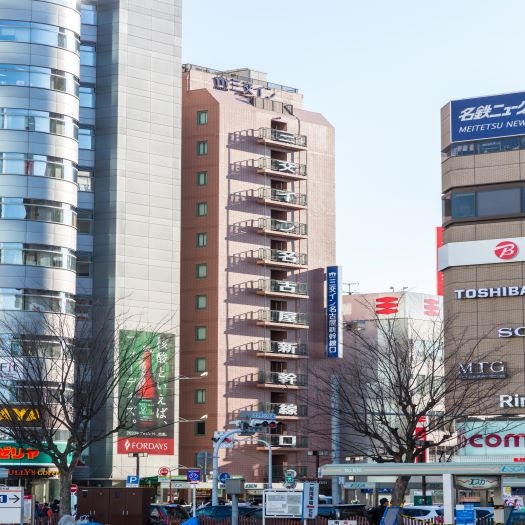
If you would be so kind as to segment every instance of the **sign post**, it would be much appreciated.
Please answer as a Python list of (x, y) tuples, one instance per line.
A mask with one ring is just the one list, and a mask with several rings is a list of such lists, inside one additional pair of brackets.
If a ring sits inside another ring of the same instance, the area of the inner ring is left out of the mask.
[(192, 516), (196, 518), (196, 488), (200, 480), (200, 469), (187, 469), (187, 481), (191, 484), (192, 490)]

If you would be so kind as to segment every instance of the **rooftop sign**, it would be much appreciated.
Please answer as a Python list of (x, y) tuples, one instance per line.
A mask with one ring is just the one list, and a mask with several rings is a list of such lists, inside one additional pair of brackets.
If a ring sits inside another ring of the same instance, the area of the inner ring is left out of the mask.
[(451, 101), (451, 142), (458, 142), (521, 135), (525, 134), (525, 93), (521, 92), (460, 100)]

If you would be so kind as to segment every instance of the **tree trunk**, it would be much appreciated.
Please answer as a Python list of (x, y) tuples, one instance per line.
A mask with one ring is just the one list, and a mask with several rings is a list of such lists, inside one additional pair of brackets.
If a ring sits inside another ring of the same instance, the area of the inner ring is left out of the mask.
[(71, 495), (72, 473), (72, 469), (63, 470), (61, 468), (59, 471), (60, 495), (60, 516), (67, 514), (72, 514), (71, 507)]
[(405, 501), (405, 496), (406, 492), (411, 476), (407, 475), (403, 476), (398, 476), (396, 479), (393, 490), (392, 495), (391, 501), (391, 505), (402, 506)]

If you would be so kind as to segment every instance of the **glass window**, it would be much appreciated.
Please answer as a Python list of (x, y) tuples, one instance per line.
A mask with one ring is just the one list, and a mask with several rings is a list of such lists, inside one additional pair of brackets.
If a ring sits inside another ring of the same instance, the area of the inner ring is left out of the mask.
[(467, 193), (459, 194), (457, 193), (452, 195), (451, 200), (451, 214), (453, 218), (474, 217), (476, 213), (475, 206), (475, 192), (471, 192)]
[(92, 254), (89, 252), (77, 252), (77, 259), (76, 272), (78, 277), (90, 277), (92, 274)]
[(196, 173), (196, 184), (200, 186), (204, 186), (207, 185), (208, 181), (208, 175), (207, 171), (201, 171)]
[(201, 232), (196, 234), (196, 246), (199, 247), (206, 247), (207, 245), (207, 233), (205, 232)]
[(202, 341), (206, 340), (207, 334), (207, 328), (204, 326), (198, 326), (196, 327), (195, 328), (195, 340), (198, 341)]
[(197, 216), (206, 216), (208, 212), (207, 202), (198, 202), (196, 208), (196, 212)]
[(80, 126), (78, 132), (78, 140), (79, 148), (81, 149), (94, 150), (95, 135), (95, 131), (93, 127), (84, 127)]
[(200, 435), (198, 436), (204, 435), (206, 434), (206, 430), (205, 421), (199, 421), (195, 423), (195, 435)]
[(207, 155), (208, 153), (208, 141), (206, 140), (202, 141), (198, 141), (197, 144), (197, 155), (202, 156)]
[(94, 43), (90, 43), (82, 42), (80, 45), (80, 62), (81, 66), (96, 66), (96, 47)]
[(206, 403), (206, 390), (204, 389), (199, 389), (195, 390), (195, 403), (198, 404), (202, 404)]
[(196, 277), (199, 278), (206, 278), (207, 276), (207, 264), (205, 263), (200, 263), (196, 264)]
[(80, 191), (85, 191), (89, 192), (93, 191), (93, 170), (86, 168), (79, 168), (78, 172), (77, 181)]
[(92, 4), (87, 4), (82, 2), (80, 9), (81, 21), (82, 24), (92, 25), (96, 25), (97, 21), (97, 16), (96, 5)]
[(197, 111), (197, 124), (199, 125), (203, 125), (208, 124), (208, 112), (207, 110)]
[(481, 191), (477, 193), (477, 215), (481, 217), (516, 214), (521, 213), (521, 195), (520, 188), (507, 188), (488, 191)]
[(206, 362), (206, 358), (204, 357), (199, 357), (195, 359), (195, 372), (198, 373), (202, 373), (206, 371), (207, 369)]
[(79, 101), (81, 107), (94, 108), (95, 106), (95, 85), (91, 84), (81, 84), (79, 87)]
[(77, 229), (79, 234), (93, 234), (93, 210), (79, 209), (77, 212)]
[(196, 298), (196, 309), (206, 309), (207, 307), (207, 295), (197, 295)]

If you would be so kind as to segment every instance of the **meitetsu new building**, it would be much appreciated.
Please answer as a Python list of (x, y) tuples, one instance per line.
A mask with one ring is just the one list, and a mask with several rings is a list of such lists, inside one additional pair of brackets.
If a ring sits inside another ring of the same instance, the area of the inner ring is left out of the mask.
[[(462, 377), (463, 381), (478, 381), (481, 391), (489, 384), (493, 390), (488, 399), (488, 406), (476, 421), (472, 420), (458, 426), (460, 440), (465, 446), (457, 452), (463, 461), (521, 461), (525, 455), (525, 425), (519, 418), (525, 415), (525, 137), (525, 93), (511, 93), (451, 101), (441, 111), (442, 154), (443, 244), (439, 251), (438, 266), (443, 273), (445, 322), (450, 323), (449, 337), (445, 339), (445, 353), (469, 351), (456, 348), (455, 341), (461, 336), (470, 342), (470, 349), (476, 347), (475, 354), (466, 353)], [(488, 415), (491, 425), (485, 424)]]

